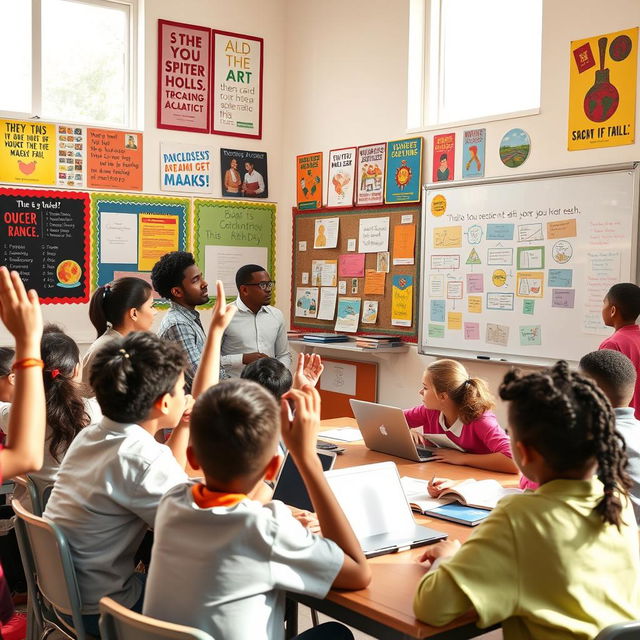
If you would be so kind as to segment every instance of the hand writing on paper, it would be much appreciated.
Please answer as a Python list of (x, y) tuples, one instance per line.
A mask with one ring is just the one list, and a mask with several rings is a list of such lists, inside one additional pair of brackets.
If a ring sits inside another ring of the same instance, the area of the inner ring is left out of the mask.
[(448, 489), (452, 487), (456, 483), (453, 480), (444, 478), (437, 478), (433, 477), (428, 483), (427, 487), (428, 493), (432, 498), (437, 498)]

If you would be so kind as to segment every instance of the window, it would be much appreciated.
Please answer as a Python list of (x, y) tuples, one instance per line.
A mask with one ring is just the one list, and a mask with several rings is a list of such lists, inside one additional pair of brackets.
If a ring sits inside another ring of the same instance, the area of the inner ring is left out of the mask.
[(137, 92), (137, 0), (12, 0), (0, 3), (0, 23), (5, 27), (0, 44), (0, 112), (11, 117), (39, 117), (44, 120), (63, 121), (131, 128), (138, 126), (136, 115), (138, 107)]
[(481, 120), (489, 120), (537, 112), (540, 104), (542, 26), (542, 0), (411, 0), (409, 40), (408, 125), (412, 129)]

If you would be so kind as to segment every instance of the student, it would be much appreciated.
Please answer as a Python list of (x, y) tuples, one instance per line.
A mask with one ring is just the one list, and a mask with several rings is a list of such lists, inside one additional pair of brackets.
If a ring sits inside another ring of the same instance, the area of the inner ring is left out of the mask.
[(537, 491), (505, 497), (462, 547), (458, 541), (448, 541), (429, 546), (420, 559), (431, 563), (430, 570), (419, 583), (414, 602), (414, 612), (420, 620), (440, 627), (470, 610), (477, 614), (479, 627), (502, 623), (505, 640), (518, 638), (591, 640), (603, 628), (614, 623), (640, 618), (640, 596), (638, 538), (632, 507), (627, 495), (626, 458), (620, 436), (615, 431), (615, 416), (605, 396), (594, 382), (571, 372), (563, 360), (550, 369), (524, 375), (517, 371), (508, 372), (500, 388), (500, 397), (509, 402), (509, 419), (513, 455), (524, 475), (541, 484)]
[(632, 362), (624, 354), (613, 350), (606, 349), (588, 353), (580, 361), (579, 366), (582, 373), (593, 379), (606, 395), (614, 409), (617, 432), (624, 438), (628, 460), (627, 472), (631, 478), (630, 498), (633, 504), (636, 521), (640, 526), (640, 422), (634, 416), (634, 409), (629, 406), (629, 400), (633, 396), (637, 374)]
[[(192, 416), (192, 438), (188, 454), (191, 466), (203, 468), (205, 483), (186, 483), (171, 489), (161, 501), (156, 524), (156, 534), (143, 613), (171, 622), (194, 626), (224, 640), (251, 638), (275, 640), (284, 638), (284, 611), (285, 591), (293, 591), (323, 598), (330, 588), (364, 589), (370, 581), (370, 571), (359, 544), (326, 481), (315, 451), (315, 431), (320, 419), (319, 393), (309, 385), (284, 395), (279, 409), (271, 394), (252, 381), (231, 379), (206, 390), (197, 401)], [(273, 453), (281, 430), (286, 444), (301, 473), (319, 519), (324, 538), (306, 531), (278, 500), (264, 505), (251, 498), (264, 479), (274, 479), (280, 458)], [(343, 626), (330, 623), (301, 634), (300, 638), (352, 638)], [(184, 550), (183, 540), (198, 540), (186, 553), (176, 553), (177, 546)], [(295, 404), (295, 417), (290, 422), (288, 400)]]
[[(188, 479), (185, 472), (190, 406), (184, 394), (184, 354), (179, 346), (148, 332), (134, 332), (125, 337), (112, 339), (95, 356), (90, 379), (104, 417), (100, 424), (84, 428), (71, 444), (63, 461), (44, 515), (61, 527), (69, 542), (78, 580), (86, 632), (98, 636), (98, 604), (101, 597), (108, 596), (134, 611), (141, 611), (143, 591), (143, 574), (134, 573), (134, 557), (149, 527), (153, 527), (157, 508), (161, 497), (166, 491)], [(160, 428), (174, 428), (165, 446), (153, 438)]]
[(450, 448), (438, 448), (433, 459), (451, 464), (469, 466), (508, 473), (517, 473), (517, 468), (512, 459), (509, 444), (509, 438), (499, 425), (496, 417), (491, 410), (495, 405), (485, 382), (478, 378), (470, 378), (465, 368), (458, 361), (443, 359), (431, 363), (424, 372), (420, 392), (424, 405), (404, 411), (407, 422), (412, 429), (422, 427), (423, 436), (414, 431), (414, 438), (423, 441), (429, 433), (444, 434), (455, 444), (462, 448), (463, 452)]
[(153, 307), (153, 289), (144, 279), (133, 277), (124, 277), (115, 280), (109, 284), (98, 287), (91, 297), (89, 312), (90, 319), (97, 332), (97, 339), (89, 348), (82, 361), (82, 381), (89, 390), (89, 378), (91, 366), (96, 353), (104, 344), (115, 338), (125, 336), (134, 331), (147, 331), (151, 329), (155, 314)]
[(619, 351), (630, 359), (636, 370), (636, 382), (634, 392), (629, 405), (634, 408), (636, 419), (640, 419), (640, 327), (635, 323), (640, 313), (640, 287), (632, 283), (619, 283), (612, 286), (604, 299), (602, 313), (602, 318), (605, 325), (615, 329), (615, 333), (600, 344), (599, 349), (607, 349)]
[[(15, 389), (15, 374), (13, 371), (12, 366), (15, 356), (15, 351), (7, 347), (0, 347), (0, 420), (7, 425), (9, 412)], [(0, 431), (0, 445), (5, 443), (6, 436), (4, 431)]]

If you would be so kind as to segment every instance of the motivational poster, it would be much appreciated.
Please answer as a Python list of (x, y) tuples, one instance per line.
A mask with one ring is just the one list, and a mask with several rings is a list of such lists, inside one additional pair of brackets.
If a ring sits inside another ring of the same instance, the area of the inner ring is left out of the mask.
[(52, 185), (56, 183), (56, 126), (48, 123), (8, 120), (0, 120), (0, 181), (28, 185)]
[(385, 188), (385, 203), (408, 202), (419, 202), (421, 197), (422, 141), (422, 137), (405, 139), (387, 142), (387, 154)]
[(476, 178), (484, 176), (485, 164), (485, 151), (486, 129), (475, 129), (464, 131), (463, 136), (462, 173), (462, 178)]
[(143, 134), (115, 130), (87, 128), (87, 187), (92, 188), (109, 190), (113, 189), (135, 191), (142, 191), (143, 181), (142, 161), (143, 157)]
[(455, 154), (455, 133), (447, 133), (445, 134), (435, 135), (433, 141), (433, 173), (432, 178), (433, 182), (454, 180)]
[(360, 206), (365, 205), (381, 204), (384, 203), (384, 179), (386, 151), (386, 142), (372, 145), (358, 147), (358, 164), (356, 174), (357, 185), (356, 194), (356, 205)]
[(263, 54), (264, 42), (262, 38), (221, 31), (213, 30), (212, 132), (217, 134), (238, 136), (258, 139), (262, 137), (262, 96)]
[(322, 202), (323, 156), (322, 152), (296, 156), (296, 183), (297, 201), (298, 209), (303, 210), (322, 208)]
[(332, 150), (329, 152), (329, 171), (327, 192), (327, 207), (349, 207), (353, 206), (354, 193), (354, 183), (356, 152), (356, 147)]
[(242, 198), (257, 198), (266, 199), (268, 195), (268, 185), (267, 152), (229, 149), (221, 148), (220, 153), (221, 186), (223, 197)]
[(198, 193), (212, 193), (212, 166), (213, 152), (210, 147), (199, 145), (192, 145), (173, 143), (161, 143), (160, 162), (160, 188), (164, 191)]
[(182, 130), (206, 133), (210, 132), (210, 98), (209, 93), (211, 32), (209, 28), (163, 20), (158, 20), (158, 53), (157, 128)]

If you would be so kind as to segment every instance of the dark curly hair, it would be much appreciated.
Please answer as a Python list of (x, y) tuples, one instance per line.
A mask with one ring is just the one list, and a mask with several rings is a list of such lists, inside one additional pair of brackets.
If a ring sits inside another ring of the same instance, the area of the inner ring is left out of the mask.
[(258, 359), (243, 368), (241, 374), (241, 378), (254, 381), (261, 385), (273, 394), (277, 401), (280, 401), (282, 395), (288, 391), (292, 385), (292, 375), (288, 368), (278, 360), (274, 358), (269, 357)]
[(163, 255), (160, 259), (154, 266), (152, 270), (151, 276), (153, 287), (162, 297), (168, 300), (172, 299), (171, 291), (172, 287), (181, 286), (184, 278), (184, 273), (187, 268), (195, 264), (194, 256), (191, 253), (183, 251), (175, 251)]

